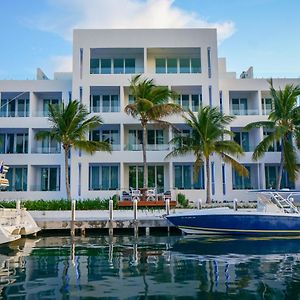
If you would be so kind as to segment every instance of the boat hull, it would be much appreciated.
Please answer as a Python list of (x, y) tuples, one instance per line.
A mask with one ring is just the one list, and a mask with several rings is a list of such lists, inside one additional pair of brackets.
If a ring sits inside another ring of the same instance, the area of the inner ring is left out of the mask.
[(203, 211), (198, 214), (176, 214), (167, 216), (167, 219), (176, 226), (186, 233), (191, 234), (203, 234), (250, 235), (300, 235), (300, 215), (284, 214), (278, 215), (274, 214), (242, 213), (224, 213), (208, 211), (207, 214)]

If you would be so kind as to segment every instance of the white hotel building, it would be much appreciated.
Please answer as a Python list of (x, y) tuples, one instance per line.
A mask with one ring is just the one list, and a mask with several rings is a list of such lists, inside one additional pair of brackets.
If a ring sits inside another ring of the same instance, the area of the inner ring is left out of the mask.
[[(124, 190), (142, 185), (142, 173), (141, 128), (139, 121), (125, 114), (123, 109), (132, 99), (129, 90), (130, 79), (134, 74), (143, 73), (145, 77), (154, 79), (156, 84), (167, 86), (179, 94), (179, 103), (186, 109), (197, 111), (200, 104), (218, 106), (224, 113), (237, 116), (231, 125), (231, 130), (236, 133), (235, 138), (244, 148), (246, 154), (238, 159), (249, 169), (249, 178), (238, 177), (230, 166), (221, 162), (218, 158), (212, 156), (211, 169), (213, 198), (218, 200), (249, 199), (254, 196), (244, 191), (253, 189), (274, 187), (280, 159), (279, 145), (275, 145), (260, 161), (252, 161), (251, 156), (255, 147), (267, 132), (257, 128), (246, 133), (242, 128), (251, 121), (266, 120), (271, 107), (269, 85), (265, 79), (254, 79), (251, 68), (238, 80), (234, 72), (227, 72), (225, 59), (218, 57), (216, 29), (157, 29), (149, 30), (75, 30), (73, 42), (73, 73), (54, 73), (54, 80), (47, 80), (40, 71), (36, 80), (0, 80), (0, 97), (1, 101), (0, 118), (0, 148), (1, 158), (10, 168), (8, 175), (10, 187), (0, 192), (0, 199), (57, 199), (66, 197), (64, 178), (64, 158), (59, 145), (52, 141), (37, 142), (34, 137), (37, 132), (49, 128), (47, 116), (49, 103), (67, 102), (71, 99), (78, 99), (87, 106), (92, 114), (101, 115), (105, 124), (90, 134), (90, 138), (97, 140), (111, 140), (113, 147), (113, 153), (96, 152), (93, 156), (73, 149), (69, 161), (71, 173), (71, 189), (72, 197), (79, 199), (111, 196)], [(171, 149), (168, 142), (173, 136), (173, 130), (150, 125), (148, 133), (147, 157), (149, 165), (149, 186), (155, 186), (159, 192), (171, 191), (174, 198), (176, 193), (182, 192), (191, 200), (205, 197), (205, 176), (203, 170), (195, 183), (193, 179), (193, 155), (171, 159), (164, 159)], [(274, 79), (275, 88), (289, 83), (300, 84), (300, 79)], [(181, 117), (177, 116), (169, 118), (180, 130), (189, 131)], [(284, 187), (300, 187), (300, 182), (291, 183), (285, 180)]]

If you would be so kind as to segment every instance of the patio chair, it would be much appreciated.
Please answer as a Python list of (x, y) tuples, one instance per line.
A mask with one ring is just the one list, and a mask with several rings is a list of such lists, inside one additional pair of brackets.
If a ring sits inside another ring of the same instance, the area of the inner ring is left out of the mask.
[(141, 195), (141, 191), (137, 189), (132, 189), (131, 187), (131, 199), (134, 200), (140, 201)]
[(156, 199), (156, 195), (157, 197), (156, 192), (156, 188), (150, 188), (152, 189), (148, 189), (146, 192), (146, 200), (149, 201), (155, 201)]

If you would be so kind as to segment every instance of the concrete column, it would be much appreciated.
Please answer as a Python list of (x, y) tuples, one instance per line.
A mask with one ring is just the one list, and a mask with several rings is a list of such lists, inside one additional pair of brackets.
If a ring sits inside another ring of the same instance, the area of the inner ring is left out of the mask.
[[(169, 162), (168, 166), (169, 164), (169, 189), (172, 193), (173, 188), (174, 189), (173, 174), (173, 163), (171, 162)], [(173, 197), (173, 194), (172, 195)]]
[(124, 124), (122, 123), (120, 123), (120, 151), (124, 151), (125, 145), (125, 141), (124, 128)]
[(263, 163), (259, 163), (258, 169), (259, 171), (259, 179), (258, 177), (259, 181), (259, 188), (264, 189), (268, 188), (270, 187), (266, 187), (265, 178), (265, 164)]
[(262, 98), (261, 94), (261, 90), (258, 90), (258, 104), (257, 102), (258, 114), (261, 115), (262, 115), (262, 111), (261, 98)]
[(120, 86), (119, 88), (120, 96), (119, 95), (120, 99), (120, 111), (123, 112), (125, 107), (125, 99), (124, 86)]
[(148, 64), (147, 52), (147, 48), (144, 48), (144, 73), (147, 74), (148, 72), (148, 65), (147, 62)]
[(124, 163), (122, 162), (120, 162), (120, 189), (121, 191), (125, 189), (125, 184), (124, 180), (125, 176), (124, 171)]

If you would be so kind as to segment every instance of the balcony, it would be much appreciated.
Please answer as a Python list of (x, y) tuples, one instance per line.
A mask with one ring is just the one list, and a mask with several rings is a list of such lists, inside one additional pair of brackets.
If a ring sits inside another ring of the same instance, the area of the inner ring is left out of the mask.
[(259, 115), (259, 113), (258, 109), (231, 109), (230, 111), (230, 115), (240, 116), (244, 115), (242, 116), (251, 115)]
[[(146, 147), (146, 151), (168, 151), (170, 147), (169, 148), (169, 144), (147, 144)], [(124, 148), (125, 151), (142, 151), (142, 144), (128, 144), (130, 145), (125, 145)]]
[(90, 75), (102, 75), (104, 76), (112, 74), (122, 75), (123, 74), (131, 74), (144, 73), (144, 48), (91, 48), (90, 51)]
[(60, 147), (37, 147), (31, 151), (31, 153), (42, 154), (60, 154), (61, 152), (61, 151)]

